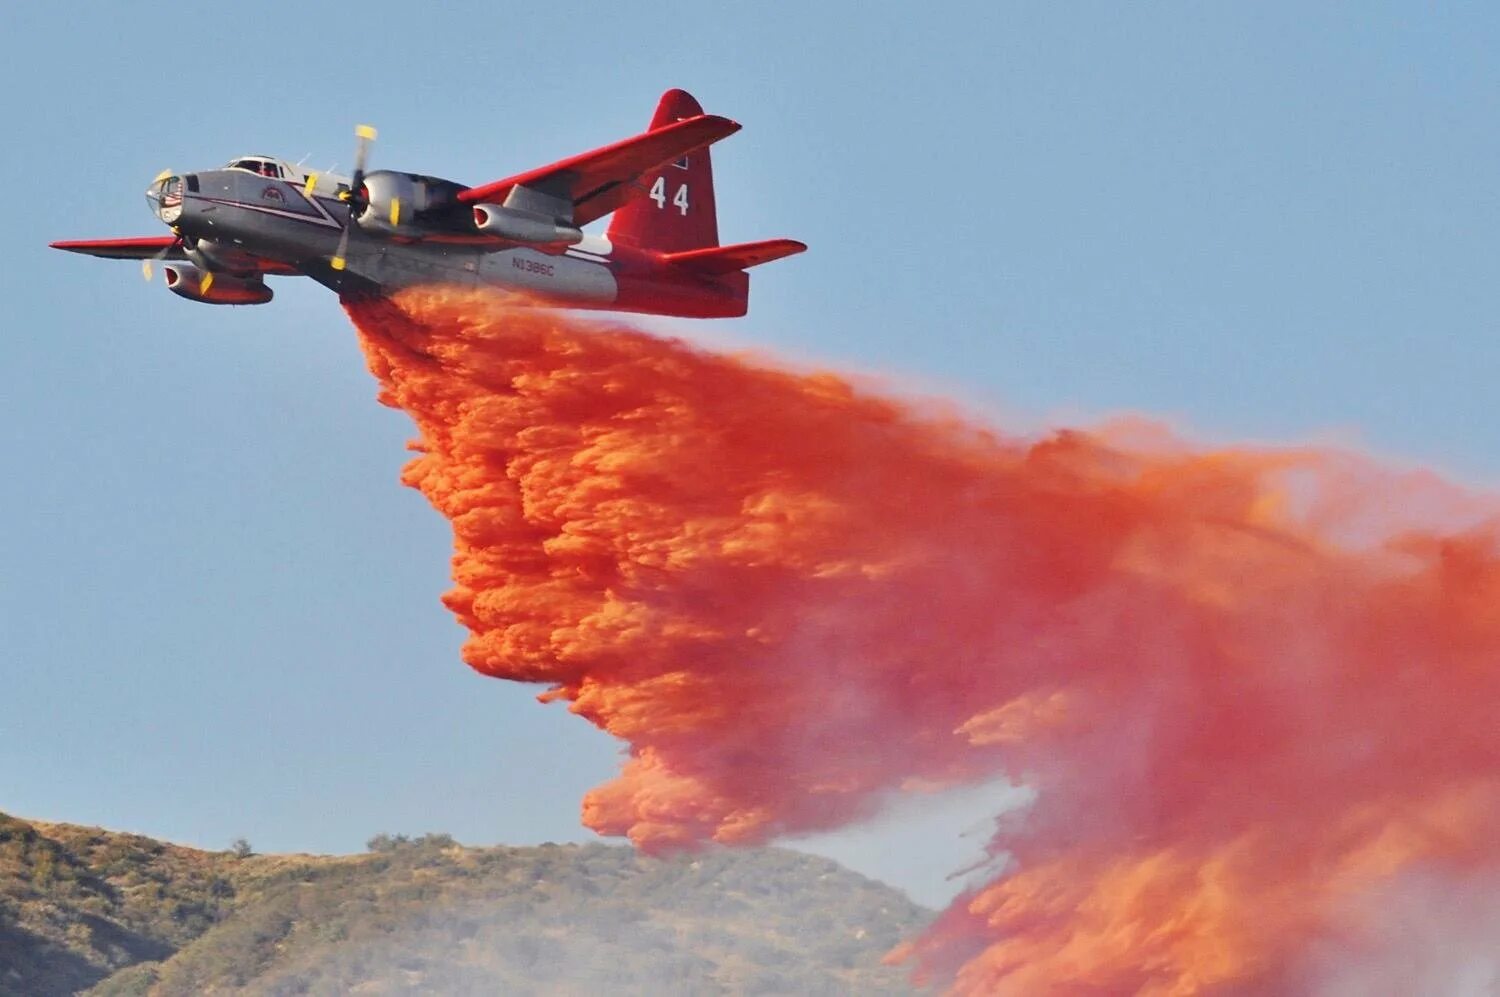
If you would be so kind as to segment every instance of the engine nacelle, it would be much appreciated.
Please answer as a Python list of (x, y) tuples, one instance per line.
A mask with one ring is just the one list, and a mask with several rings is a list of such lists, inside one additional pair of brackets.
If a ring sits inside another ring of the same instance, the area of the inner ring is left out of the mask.
[(206, 239), (186, 240), (184, 248), (185, 254), (192, 263), (202, 270), (216, 272), (255, 271), (259, 259), (247, 251), (233, 245)]
[(354, 220), (365, 231), (381, 235), (419, 238), (425, 234), (452, 228), (451, 217), (459, 206), (457, 195), (464, 187), (440, 178), (389, 171), (374, 171), (364, 176), (360, 198), (365, 204)]
[(583, 235), (580, 229), (572, 225), (560, 224), (555, 218), (494, 204), (480, 204), (473, 208), (474, 226), (481, 232), (494, 235), (514, 242), (545, 245), (571, 245), (581, 241)]
[(214, 273), (205, 291), (204, 284), (209, 274), (190, 264), (173, 262), (163, 265), (167, 287), (174, 293), (190, 300), (211, 304), (242, 305), (265, 304), (273, 299), (273, 291), (260, 278), (244, 278)]

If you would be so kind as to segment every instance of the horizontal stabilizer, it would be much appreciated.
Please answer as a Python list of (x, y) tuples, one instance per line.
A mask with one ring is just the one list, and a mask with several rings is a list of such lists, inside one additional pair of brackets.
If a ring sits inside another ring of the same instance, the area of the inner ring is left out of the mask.
[(666, 261), (704, 275), (718, 275), (746, 269), (803, 252), (808, 248), (805, 244), (792, 239), (774, 239), (769, 240), (683, 251), (663, 255)]

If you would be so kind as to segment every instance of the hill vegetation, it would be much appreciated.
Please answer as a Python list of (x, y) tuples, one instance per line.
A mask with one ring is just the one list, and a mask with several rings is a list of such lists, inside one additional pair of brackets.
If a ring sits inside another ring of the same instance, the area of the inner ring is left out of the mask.
[(825, 860), (783, 850), (716, 851), (670, 860), (645, 859), (628, 848), (600, 844), (466, 848), (445, 835), (376, 837), (368, 854), (350, 856), (252, 855), (247, 846), (214, 853), (99, 829), (26, 821), (0, 815), (0, 994), (182, 995), (206, 993), (284, 994), (865, 993), (909, 993), (902, 973), (880, 965), (881, 956), (929, 916), (899, 893)]

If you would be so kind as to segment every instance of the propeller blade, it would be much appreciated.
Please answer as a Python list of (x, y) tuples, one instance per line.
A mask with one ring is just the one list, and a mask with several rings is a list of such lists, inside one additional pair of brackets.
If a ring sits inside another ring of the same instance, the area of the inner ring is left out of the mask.
[(377, 138), (377, 131), (373, 126), (360, 124), (356, 127), (355, 132), (357, 141), (355, 159), (351, 183), (351, 191), (356, 197), (363, 180), (370, 144)]
[(347, 264), (346, 257), (349, 239), (349, 229), (353, 223), (351, 211), (351, 220), (347, 222), (341, 235), (336, 253), (330, 260), (330, 266), (335, 270), (340, 271), (344, 270)]
[(315, 190), (318, 178), (316, 171), (308, 174), (303, 190), (305, 196), (311, 198)]
[(210, 271), (206, 271), (199, 285), (199, 292), (206, 296), (210, 291), (214, 282), (214, 274)]
[(148, 258), (142, 259), (142, 273), (146, 282), (151, 282), (154, 275), (154, 263), (163, 260), (175, 250), (183, 246), (183, 239), (179, 236), (176, 240), (156, 254)]

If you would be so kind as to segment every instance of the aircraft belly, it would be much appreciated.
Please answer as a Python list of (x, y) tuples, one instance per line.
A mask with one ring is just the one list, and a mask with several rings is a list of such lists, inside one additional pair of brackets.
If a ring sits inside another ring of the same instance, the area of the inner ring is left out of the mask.
[(472, 285), (476, 283), (478, 266), (475, 253), (449, 250), (430, 250), (424, 247), (408, 246), (380, 246), (372, 250), (367, 245), (359, 252), (351, 251), (351, 268), (385, 287), (398, 288), (427, 284)]
[(552, 255), (529, 249), (518, 249), (483, 254), (479, 264), (479, 278), (485, 283), (539, 294), (550, 298), (583, 303), (606, 303), (614, 301), (618, 292), (617, 282), (609, 267), (601, 262), (586, 261), (563, 255)]
[(392, 289), (431, 284), (470, 286), (494, 286), (536, 294), (561, 302), (587, 306), (615, 302), (618, 290), (614, 275), (607, 265), (523, 249), (494, 252), (422, 245), (366, 247), (351, 247), (349, 269), (381, 286)]

